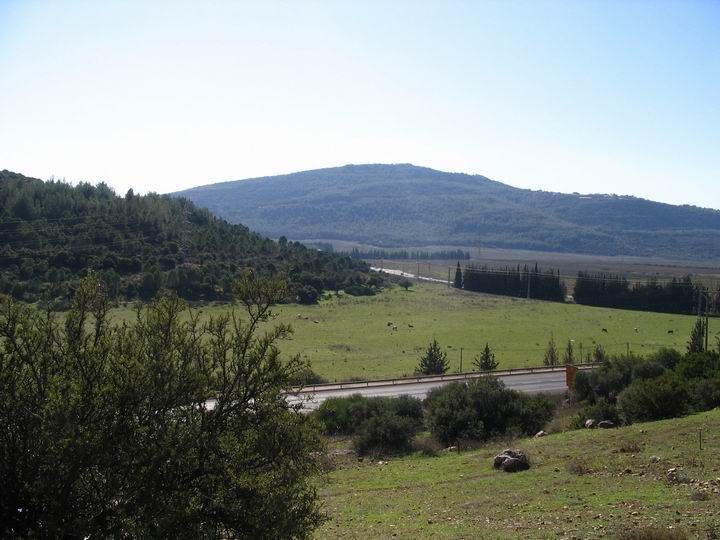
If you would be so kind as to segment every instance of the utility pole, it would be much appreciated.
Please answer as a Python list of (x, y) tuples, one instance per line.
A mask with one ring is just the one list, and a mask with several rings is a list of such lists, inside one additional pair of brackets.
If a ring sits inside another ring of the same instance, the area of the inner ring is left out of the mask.
[(530, 271), (528, 271), (527, 278), (528, 278), (527, 289), (527, 297), (528, 301), (530, 299), (531, 289), (531, 284)]
[(460, 350), (460, 373), (463, 373), (463, 347), (461, 347)]
[(704, 292), (705, 298), (705, 348), (704, 346), (705, 351), (709, 351), (709, 290), (706, 288)]
[(451, 276), (451, 266), (448, 266), (448, 275), (447, 282), (448, 288), (451, 288), (451, 280), (450, 282)]

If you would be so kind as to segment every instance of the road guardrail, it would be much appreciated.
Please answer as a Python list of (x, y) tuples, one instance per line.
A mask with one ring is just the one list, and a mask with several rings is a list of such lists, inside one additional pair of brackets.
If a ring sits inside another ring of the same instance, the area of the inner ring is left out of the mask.
[[(472, 379), (487, 376), (509, 376), (566, 371), (566, 364), (555, 366), (546, 366), (489, 371), (489, 372), (480, 371), (430, 376), (417, 376), (388, 379), (381, 379), (335, 383), (326, 383), (302, 386), (288, 389), (287, 393), (297, 394), (314, 393), (337, 390), (358, 389), (382, 386), (390, 386), (408, 384), (440, 382)], [(573, 365), (579, 369), (584, 370), (598, 368), (602, 363), (585, 363)]]

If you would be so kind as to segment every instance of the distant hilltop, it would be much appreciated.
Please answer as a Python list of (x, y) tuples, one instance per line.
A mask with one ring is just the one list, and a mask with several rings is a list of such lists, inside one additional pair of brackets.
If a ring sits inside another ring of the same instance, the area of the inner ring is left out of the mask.
[(515, 188), (479, 175), (444, 172), (408, 164), (370, 164), (312, 170), (292, 174), (210, 184), (175, 193), (188, 198), (231, 222), (240, 223), (271, 237), (285, 236), (295, 240), (314, 239), (355, 241), (379, 246), (468, 245), (603, 255), (651, 256), (699, 260), (720, 258), (720, 211), (689, 206), (675, 206), (634, 197), (602, 194), (565, 194)]

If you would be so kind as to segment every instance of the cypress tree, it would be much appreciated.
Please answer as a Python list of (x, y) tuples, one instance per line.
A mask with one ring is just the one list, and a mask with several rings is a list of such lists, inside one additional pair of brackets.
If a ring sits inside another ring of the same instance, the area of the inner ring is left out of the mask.
[(460, 265), (458, 260), (455, 273), (454, 282), (454, 287), (459, 289), (462, 288), (463, 279), (462, 272)]
[(554, 366), (559, 364), (559, 360), (557, 348), (555, 344), (554, 338), (551, 333), (551, 338), (548, 344), (547, 350), (546, 350), (543, 363), (547, 366)]
[(569, 340), (564, 355), (564, 363), (567, 364), (574, 364), (575, 362), (574, 353), (574, 349), (572, 340)]
[(688, 354), (697, 353), (701, 353), (705, 351), (705, 344), (704, 340), (705, 336), (705, 321), (699, 316), (691, 333), (691, 334), (687, 349)]

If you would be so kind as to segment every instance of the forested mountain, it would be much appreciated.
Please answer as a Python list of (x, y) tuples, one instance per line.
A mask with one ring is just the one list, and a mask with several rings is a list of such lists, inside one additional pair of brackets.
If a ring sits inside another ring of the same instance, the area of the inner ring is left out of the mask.
[(380, 246), (471, 245), (608, 255), (658, 256), (694, 259), (720, 258), (720, 211), (688, 206), (675, 206), (627, 196), (565, 194), (519, 189), (476, 175), (443, 172), (406, 164), (394, 165), (351, 165), (278, 176), (220, 183), (194, 188), (178, 193), (232, 222), (241, 222), (262, 233), (274, 237), (285, 235), (294, 239), (333, 239), (352, 240)]
[(276, 243), (241, 225), (232, 225), (186, 199), (154, 194), (137, 196), (131, 190), (123, 197), (117, 196), (105, 183), (95, 186), (85, 183), (76, 186), (54, 181), (45, 182), (3, 170), (0, 174), (0, 292), (28, 301), (66, 299), (75, 281), (89, 270), (98, 271), (106, 282), (113, 297), (129, 299), (153, 297), (162, 287), (174, 290), (188, 300), (209, 300), (226, 298), (231, 289), (231, 278), (246, 267), (262, 273), (287, 272), (291, 283), (291, 299), (314, 302), (320, 289), (337, 290), (342, 288), (367, 293), (382, 282), (378, 276), (369, 276), (367, 265), (350, 257), (321, 252), (284, 239)]

